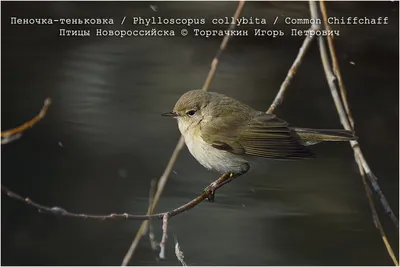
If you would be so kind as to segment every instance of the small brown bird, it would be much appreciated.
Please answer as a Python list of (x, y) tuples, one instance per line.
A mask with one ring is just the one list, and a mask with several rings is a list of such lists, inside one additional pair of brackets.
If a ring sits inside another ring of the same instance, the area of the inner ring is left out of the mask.
[(291, 126), (285, 121), (271, 114), (256, 110), (236, 100), (224, 95), (213, 92), (206, 92), (202, 90), (192, 90), (182, 95), (176, 104), (172, 112), (161, 114), (165, 116), (169, 116), (177, 118), (180, 131), (190, 152), (198, 162), (208, 169), (217, 171), (224, 174), (239, 175), (246, 173), (250, 167), (245, 156), (253, 156), (271, 159), (300, 159), (313, 158), (314, 155), (307, 146), (316, 144), (323, 141), (348, 141), (357, 139), (353, 132), (340, 129), (320, 129), (300, 128)]

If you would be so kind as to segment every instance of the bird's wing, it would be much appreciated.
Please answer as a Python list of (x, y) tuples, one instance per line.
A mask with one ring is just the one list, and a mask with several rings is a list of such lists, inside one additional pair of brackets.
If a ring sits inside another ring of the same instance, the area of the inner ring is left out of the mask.
[(298, 159), (314, 157), (312, 152), (307, 148), (298, 142), (292, 134), (286, 122), (276, 117), (275, 115), (259, 112), (250, 119), (245, 117), (220, 117), (208, 122), (202, 127), (201, 131), (203, 139), (217, 149), (225, 150), (235, 154), (243, 155), (247, 155), (275, 159)]

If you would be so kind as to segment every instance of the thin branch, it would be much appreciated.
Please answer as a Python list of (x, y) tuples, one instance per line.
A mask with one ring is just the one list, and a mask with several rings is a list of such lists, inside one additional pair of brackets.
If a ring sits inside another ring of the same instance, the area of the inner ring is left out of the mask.
[(387, 250), (389, 255), (396, 266), (399, 266), (398, 259), (397, 261), (396, 257), (384, 231), (374, 204), (372, 196), (372, 192), (369, 185), (368, 185), (366, 177), (364, 170), (359, 162), (357, 157), (357, 160), (359, 168), (359, 169), (362, 179), (363, 184), (365, 189), (369, 204), (372, 214), (374, 223), (376, 227), (379, 231), (383, 242)]
[[(217, 67), (219, 62), (219, 59), (221, 55), (225, 49), (229, 41), (231, 36), (229, 35), (225, 35), (222, 41), (219, 49), (211, 64), (211, 67), (209, 73), (203, 86), (203, 90), (207, 91), (208, 90), (214, 76)], [(243, 9), (245, 2), (246, 1), (240, 0), (237, 8), (234, 15), (234, 21), (237, 21), (237, 19), (241, 13)], [(230, 24), (228, 28), (228, 30), (233, 30), (236, 26), (236, 24)]]
[(184, 255), (180, 248), (180, 246), (177, 238), (175, 234), (174, 236), (175, 246), (175, 254), (178, 260), (181, 264), (183, 266), (187, 266), (186, 262), (184, 260)]
[[(162, 193), (169, 176), (176, 161), (180, 152), (185, 144), (183, 136), (181, 136), (176, 147), (175, 148), (165, 170), (160, 178), (157, 186), (157, 190), (154, 197), (153, 203), (148, 211), (148, 215), (153, 213)], [(127, 266), (136, 248), (139, 243), (141, 238), (144, 234), (148, 226), (148, 221), (143, 221), (131, 245), (122, 262), (121, 266)]]
[(3, 131), (1, 133), (1, 143), (2, 145), (7, 144), (18, 139), (22, 134), (23, 132), (32, 127), (42, 119), (45, 117), (48, 108), (51, 103), (51, 99), (47, 98), (45, 101), (43, 106), (38, 115), (37, 115), (29, 121), (19, 126), (9, 130)]
[[(319, 36), (318, 38), (323, 66), (327, 79), (328, 83), (340, 120), (342, 124), (346, 130), (354, 131), (350, 124), (349, 120), (342, 103), (335, 82), (336, 78), (332, 71), (330, 67), (327, 49), (326, 48), (323, 37)], [(351, 146), (353, 149), (356, 157), (358, 157), (361, 164), (374, 190), (378, 196), (383, 207), (385, 211), (391, 219), (397, 229), (398, 227), (398, 220), (385, 197), (378, 184), (376, 176), (372, 172), (367, 162), (364, 157), (359, 144), (358, 141), (350, 141)], [(319, 17), (317, 11), (315, 19)], [(316, 5), (315, 3), (311, 5)]]
[(3, 193), (4, 193), (11, 198), (22, 202), (39, 210), (39, 212), (48, 213), (60, 216), (86, 219), (102, 221), (109, 220), (148, 220), (151, 218), (163, 219), (165, 215), (168, 215), (168, 219), (189, 210), (196, 206), (204, 200), (207, 199), (212, 199), (215, 191), (224, 185), (228, 182), (234, 179), (235, 177), (230, 177), (229, 174), (224, 174), (215, 181), (208, 186), (201, 194), (191, 201), (173, 210), (166, 212), (149, 215), (137, 215), (126, 213), (113, 213), (105, 215), (101, 215), (89, 214), (70, 212), (65, 209), (61, 207), (53, 206), (53, 207), (40, 204), (36, 202), (29, 198), (25, 197), (25, 198), (2, 185), (1, 189)]
[(166, 214), (163, 216), (162, 233), (163, 231), (162, 239), (160, 243), (160, 251), (159, 255), (160, 259), (165, 259), (165, 247), (168, 235), (167, 236), (168, 220), (168, 214)]
[[(348, 121), (348, 129), (354, 130), (354, 120), (351, 113), (347, 99), (347, 93), (340, 72), (340, 68), (338, 64), (337, 58), (334, 47), (333, 40), (333, 36), (329, 35), (328, 38), (328, 44), (331, 56), (334, 74), (330, 74), (333, 80), (337, 78), (340, 90), (340, 94), (342, 102), (346, 113), (346, 117)], [(376, 176), (372, 172), (369, 167), (362, 153), (358, 142), (354, 142), (351, 144), (355, 152), (355, 156), (359, 158), (363, 167), (366, 172), (371, 184), (378, 195), (382, 205), (394, 224), (398, 229), (398, 220), (391, 208), (383, 193), (378, 185)], [(324, 24), (327, 30), (330, 30), (330, 27), (328, 23), (328, 17), (324, 2), (325, 1), (321, 1), (320, 6), (323, 16), (324, 20)], [(338, 98), (336, 98), (338, 102), (340, 102)], [(343, 118), (344, 122), (347, 120)], [(334, 92), (333, 94), (338, 95)], [(345, 129), (347, 127), (344, 125)]]
[[(359, 167), (369, 203), (372, 212), (375, 225), (378, 229), (384, 242), (385, 246), (395, 265), (399, 265), (395, 257), (392, 249), (387, 239), (377, 214), (375, 206), (371, 197), (369, 185), (364, 181), (366, 176), (368, 177), (375, 191), (378, 195), (385, 210), (397, 228), (398, 228), (398, 221), (378, 185), (375, 177), (369, 168), (367, 163), (362, 154), (359, 143), (356, 141), (350, 141), (352, 147), (354, 151), (356, 161)], [(331, 93), (342, 124), (346, 130), (355, 131), (350, 122), (351, 114), (347, 113), (343, 105), (342, 100), (347, 101), (346, 97), (340, 98), (337, 87), (335, 83), (336, 78), (329, 64), (329, 58), (323, 36), (319, 36), (318, 39), (322, 63)], [(309, 1), (312, 18), (319, 19), (319, 17), (316, 2), (312, 1)], [(331, 48), (331, 58), (337, 57), (332, 52)], [(345, 95), (345, 90), (343, 87), (341, 91)], [(323, 5), (322, 1), (320, 5)], [(326, 16), (326, 9), (325, 14)]]
[[(155, 237), (152, 225), (152, 221), (151, 216), (145, 225), (143, 223), (141, 227), (146, 227), (141, 231), (144, 236), (147, 227), (151, 247), (153, 250), (157, 250), (158, 244), (155, 239)], [(154, 195), (156, 188), (156, 180), (152, 179), (150, 184), (149, 197), (149, 204), (148, 208), (147, 215), (151, 214), (150, 211), (151, 208), (154, 200)], [(128, 262), (125, 263), (125, 261), (128, 261), (132, 256), (134, 252), (134, 250), (138, 245), (140, 241), (140, 239), (136, 237), (132, 242), (130, 247), (124, 258), (124, 263), (122, 264), (126, 265)]]
[[(284, 95), (296, 73), (299, 66), (300, 66), (303, 59), (314, 38), (314, 35), (309, 36), (311, 37), (306, 37), (304, 40), (302, 45), (296, 57), (296, 58), (288, 72), (288, 73), (279, 90), (273, 102), (266, 113), (270, 113), (268, 114), (274, 113), (275, 109), (280, 105), (281, 105), (284, 99)], [(314, 30), (315, 26), (314, 25), (308, 30)]]
[[(158, 242), (156, 241), (152, 223), (152, 221), (153, 220), (149, 219), (148, 224), (148, 231), (149, 239), (151, 247), (153, 250), (157, 250), (158, 246)], [(150, 191), (149, 196), (150, 194), (149, 201), (149, 209), (152, 207), (154, 199), (154, 195), (156, 190), (156, 181), (154, 178), (152, 181), (151, 179)]]
[(22, 133), (18, 133), (2, 138), (1, 141), (1, 145), (3, 145), (13, 142), (17, 140), (21, 137), (22, 137)]
[[(166, 168), (163, 173), (159, 180), (156, 193), (154, 199), (153, 204), (148, 214), (152, 214), (157, 206), (158, 202), (166, 184), (169, 176), (180, 152), (185, 144), (183, 136), (181, 136), (175, 148)], [(206, 79), (203, 86), (203, 90), (207, 91), (212, 81), (216, 71), (219, 61), (221, 55), (225, 49), (230, 39), (230, 35), (226, 35), (223, 39), (219, 48), (216, 55), (212, 61), (210, 69)], [(143, 234), (147, 228), (148, 221), (143, 221), (129, 249), (122, 262), (121, 266), (126, 266), (129, 262)], [(246, 1), (240, 0), (237, 8), (234, 15), (235, 21), (241, 13)], [(236, 25), (234, 24), (230, 24), (228, 29), (234, 29)]]
[[(347, 99), (347, 91), (344, 84), (341, 74), (340, 69), (337, 58), (333, 42), (333, 35), (328, 35), (328, 46), (330, 51), (332, 62), (333, 71), (338, 81), (342, 99), (346, 112), (348, 118), (352, 129), (354, 129), (354, 122), (349, 105)], [(320, 8), (323, 16), (324, 24), (325, 29), (329, 31), (331, 28), (328, 22), (328, 17), (327, 12), (325, 6), (324, 0), (320, 0)]]

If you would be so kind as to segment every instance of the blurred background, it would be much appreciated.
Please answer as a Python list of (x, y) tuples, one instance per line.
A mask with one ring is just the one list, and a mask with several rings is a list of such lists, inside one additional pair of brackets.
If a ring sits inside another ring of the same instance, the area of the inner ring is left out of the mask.
[[(91, 29), (94, 36), (96, 29), (133, 29), (138, 26), (119, 23), (124, 16), (161, 17), (202, 17), (208, 21), (201, 29), (224, 29), (229, 25), (211, 25), (210, 18), (233, 16), (238, 2), (1, 2), (1, 51), (1, 117), (3, 130), (18, 126), (38, 113), (46, 97), (51, 97), (53, 102), (45, 119), (24, 134), (20, 140), (2, 147), (1, 172), (2, 184), (19, 193), (41, 203), (81, 213), (124, 213), (144, 214), (147, 210), (150, 181), (158, 178), (164, 170), (179, 137), (176, 121), (161, 117), (161, 113), (170, 111), (181, 94), (191, 89), (201, 88), (222, 38), (218, 37), (133, 37), (59, 37), (59, 29)], [(215, 203), (202, 203), (192, 210), (170, 219), (166, 261), (158, 261), (146, 235), (142, 240), (130, 264), (137, 265), (179, 265), (174, 253), (173, 235), (177, 236), (188, 265), (392, 265), (391, 260), (374, 225), (352, 149), (345, 143), (327, 143), (312, 147), (317, 156), (315, 160), (296, 162), (255, 161), (249, 173), (218, 191)], [(342, 25), (332, 27), (340, 30), (340, 36), (335, 38), (336, 50), (362, 150), (391, 206), (398, 217), (399, 177), (398, 137), (399, 83), (399, 2), (330, 2), (326, 4), (329, 16), (389, 17), (389, 25)], [(141, 223), (134, 221), (93, 221), (59, 217), (41, 213), (2, 194), (1, 264), (6, 265), (120, 265)], [(287, 35), (281, 38), (261, 37), (237, 37), (232, 39), (222, 57), (210, 90), (226, 94), (261, 110), (268, 110), (304, 39)], [(297, 73), (282, 105), (275, 113), (296, 126), (315, 128), (341, 128), (321, 64), (317, 43), (314, 42)], [(218, 174), (205, 170), (185, 149), (181, 152), (156, 211), (168, 211), (196, 197)], [(276, 17), (309, 18), (308, 2), (247, 2), (241, 16), (272, 19)], [(115, 25), (11, 25), (10, 17), (23, 18), (114, 18)], [(398, 251), (398, 233), (387, 217), (380, 211), (383, 224), (395, 251)], [(285, 30), (288, 34), (291, 28), (308, 29), (308, 25), (283, 25), (282, 20), (276, 25), (268, 24), (258, 28)], [(161, 223), (154, 221), (157, 238), (161, 238)], [(179, 30), (184, 27), (165, 25), (158, 28)]]

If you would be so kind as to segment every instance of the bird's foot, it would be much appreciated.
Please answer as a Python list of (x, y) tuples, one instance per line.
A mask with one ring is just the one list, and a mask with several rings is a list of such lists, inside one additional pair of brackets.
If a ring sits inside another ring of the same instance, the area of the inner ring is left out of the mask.
[(210, 202), (214, 202), (215, 200), (215, 193), (216, 189), (220, 187), (231, 180), (233, 178), (233, 174), (231, 173), (227, 173), (223, 175), (219, 178), (219, 179), (210, 184), (209, 186), (205, 188), (203, 192), (206, 194), (206, 199)]
[(212, 184), (208, 186), (204, 189), (204, 193), (207, 195), (206, 199), (210, 202), (214, 202), (215, 200), (215, 186), (214, 184), (216, 183), (212, 183)]

